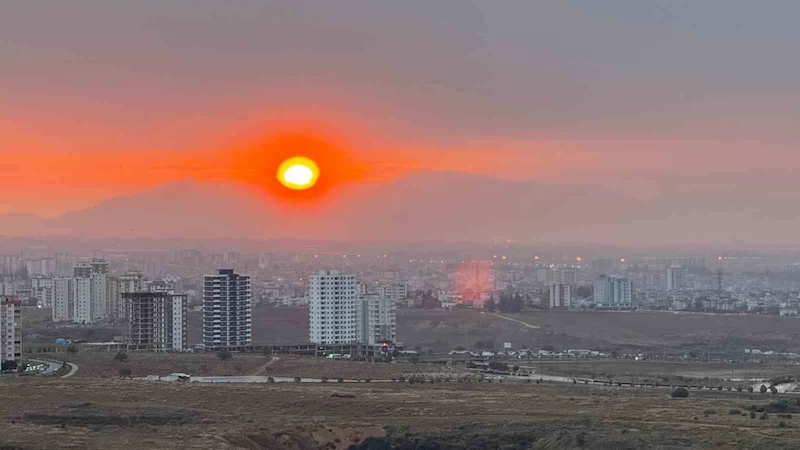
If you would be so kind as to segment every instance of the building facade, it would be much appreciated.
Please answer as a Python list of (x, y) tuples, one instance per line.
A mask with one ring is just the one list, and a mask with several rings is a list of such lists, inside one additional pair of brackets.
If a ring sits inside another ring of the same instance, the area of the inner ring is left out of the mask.
[(163, 292), (127, 292), (121, 294), (121, 300), (120, 309), (124, 311), (123, 340), (130, 350), (181, 351), (187, 348), (186, 334), (187, 330), (186, 320), (188, 308), (188, 300), (186, 295)]
[(622, 309), (633, 308), (632, 295), (632, 283), (627, 278), (610, 276), (603, 275), (594, 282), (594, 303), (597, 308)]
[(308, 294), (309, 302), (309, 338), (311, 342), (319, 344), (343, 344), (357, 342), (359, 335), (357, 324), (357, 307), (359, 299), (356, 282), (353, 275), (347, 274), (332, 270), (322, 270), (317, 274), (310, 277)]
[(390, 283), (384, 284), (380, 286), (379, 293), (382, 297), (393, 300), (398, 301), (406, 299), (408, 295), (408, 290), (406, 282), (394, 282)]
[(74, 279), (70, 277), (55, 277), (53, 280), (53, 296), (52, 319), (54, 322), (65, 321), (70, 321), (74, 318), (72, 310), (74, 306), (74, 289), (73, 287)]
[(571, 285), (567, 284), (551, 284), (549, 289), (550, 309), (566, 309), (570, 307), (572, 302), (571, 291)]
[(208, 347), (220, 347), (250, 345), (252, 338), (251, 314), (252, 296), (250, 276), (237, 274), (231, 269), (219, 269), (217, 275), (204, 275), (203, 308), (203, 343)]
[(11, 360), (18, 361), (21, 355), (21, 337), (22, 327), (20, 322), (21, 308), (21, 302), (17, 297), (11, 296), (0, 296), (0, 360), (5, 361)]
[(686, 275), (687, 271), (685, 266), (673, 266), (666, 269), (666, 288), (668, 291), (677, 290), (681, 290), (685, 289), (686, 285)]
[(396, 338), (396, 302), (394, 299), (385, 297), (379, 294), (367, 294), (362, 296), (358, 301), (357, 308), (357, 322), (358, 334), (357, 341), (363, 344), (376, 345), (384, 341), (390, 341), (394, 342)]
[(35, 277), (31, 279), (31, 286), (32, 296), (37, 299), (37, 305), (40, 305), (45, 308), (49, 308), (53, 307), (53, 298), (54, 294), (53, 287), (53, 278), (47, 277)]

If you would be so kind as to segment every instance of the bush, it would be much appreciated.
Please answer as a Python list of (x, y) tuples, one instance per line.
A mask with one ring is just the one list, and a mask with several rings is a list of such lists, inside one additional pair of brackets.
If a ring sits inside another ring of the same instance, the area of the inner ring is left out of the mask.
[(674, 398), (685, 398), (689, 396), (689, 392), (686, 388), (680, 387), (672, 391), (671, 396)]
[(771, 393), (773, 394), (777, 394), (778, 392), (777, 388), (774, 386), (772, 386), (769, 388)]
[(760, 393), (766, 393), (768, 389), (769, 388), (765, 387), (767, 386), (762, 384), (759, 390), (760, 390)]
[(738, 409), (737, 409), (734, 408), (729, 410), (729, 415), (737, 415), (741, 414), (741, 411)]
[(270, 383), (275, 383), (275, 381), (273, 377), (268, 377), (267, 382)]
[(217, 357), (221, 360), (226, 361), (230, 360), (233, 358), (233, 354), (229, 351), (226, 349), (222, 349), (217, 353)]
[(328, 378), (326, 377), (322, 377), (321, 379), (321, 383), (326, 383), (328, 382)]
[(340, 377), (337, 380), (338, 383), (343, 383), (344, 381), (344, 379)]
[(723, 390), (723, 386), (718, 386), (718, 391), (722, 391)]
[(114, 357), (114, 360), (123, 362), (127, 360), (128, 358), (128, 356), (126, 352), (124, 351), (120, 351), (116, 353)]
[(401, 376), (398, 378), (398, 382), (403, 383), (405, 383), (406, 379), (404, 376)]
[(786, 423), (787, 422), (781, 421), (778, 423), (778, 427), (781, 428), (786, 428)]
[(754, 390), (752, 386), (750, 386), (747, 388), (748, 392), (752, 393)]
[(753, 411), (750, 412), (750, 417), (751, 419), (755, 419), (756, 417), (756, 413)]
[(737, 392), (742, 392), (743, 390), (744, 389), (740, 386), (737, 386), (736, 389)]
[(514, 372), (518, 372), (520, 368), (518, 365), (514, 365), (512, 368), (513, 373)]
[(763, 412), (760, 416), (759, 418), (762, 420), (766, 420), (768, 418), (768, 414), (765, 412)]
[(367, 378), (365, 379), (364, 380), (365, 383), (370, 383), (371, 381), (371, 379)]
[(294, 380), (295, 383), (300, 383), (301, 381), (301, 377), (295, 377)]
[(132, 371), (131, 369), (127, 367), (122, 367), (124, 368), (120, 368), (118, 373), (120, 378), (132, 377)]

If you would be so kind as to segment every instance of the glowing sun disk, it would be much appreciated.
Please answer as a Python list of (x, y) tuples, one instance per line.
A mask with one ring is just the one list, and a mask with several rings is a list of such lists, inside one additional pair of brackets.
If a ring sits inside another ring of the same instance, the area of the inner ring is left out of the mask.
[(278, 180), (287, 188), (295, 190), (303, 190), (314, 186), (319, 176), (319, 170), (316, 164), (308, 158), (304, 157), (294, 157), (286, 160), (281, 164), (278, 170), (277, 175)]

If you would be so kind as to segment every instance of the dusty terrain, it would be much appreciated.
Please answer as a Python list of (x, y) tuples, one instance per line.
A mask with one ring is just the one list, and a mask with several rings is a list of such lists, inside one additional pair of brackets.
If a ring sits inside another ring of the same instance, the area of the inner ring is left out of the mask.
[[(583, 348), (627, 352), (665, 352), (676, 355), (687, 353), (745, 358), (744, 348), (758, 348), (764, 350), (800, 352), (800, 339), (791, 341), (800, 326), (798, 319), (772, 316), (689, 314), (674, 314), (666, 312), (585, 312), (533, 311), (503, 315), (540, 327), (535, 329), (474, 310), (443, 310), (399, 309), (397, 318), (397, 338), (409, 348), (420, 347), (443, 353), (459, 346), (471, 349), (479, 342), (493, 341), (497, 348), (510, 341), (515, 348)], [(260, 306), (253, 309), (253, 343), (307, 343), (307, 308), (271, 308)], [(26, 342), (53, 342), (56, 337), (81, 338), (89, 340), (109, 340), (122, 331), (114, 328), (55, 328), (43, 310), (28, 310), (23, 313)], [(201, 314), (193, 311), (189, 316), (188, 330), (189, 342), (198, 343), (201, 338)]]
[[(152, 382), (109, 378), (73, 379), (15, 378), (0, 384), (3, 448), (13, 449), (171, 449), (344, 449), (370, 436), (384, 436), (400, 448), (616, 449), (725, 448), (796, 448), (796, 419), (773, 412), (748, 414), (750, 406), (762, 409), (780, 398), (772, 395), (722, 392), (694, 392), (686, 399), (671, 398), (667, 389), (599, 387), (526, 383), (478, 383), (309, 385), (301, 384), (216, 385)], [(797, 409), (793, 398), (777, 412), (786, 413)], [(373, 440), (360, 448), (388, 448)]]

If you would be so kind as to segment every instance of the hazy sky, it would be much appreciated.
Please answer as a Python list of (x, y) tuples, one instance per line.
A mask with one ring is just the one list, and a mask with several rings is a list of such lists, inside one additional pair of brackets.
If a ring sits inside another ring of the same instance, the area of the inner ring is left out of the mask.
[(105, 199), (187, 177), (211, 178), (224, 172), (225, 156), (236, 147), (252, 145), (286, 121), (302, 120), (328, 129), (374, 169), (376, 179), (424, 169), (487, 174), (503, 178), (563, 184), (599, 184), (633, 196), (656, 196), (682, 189), (723, 189), (735, 185), (764, 197), (800, 187), (793, 169), (800, 166), (800, 58), (796, 57), (800, 43), (800, 2), (788, 0), (663, 0), (352, 1), (180, 0), (15, 0), (0, 2), (0, 187), (10, 195), (0, 196), (0, 211), (53, 215)]

